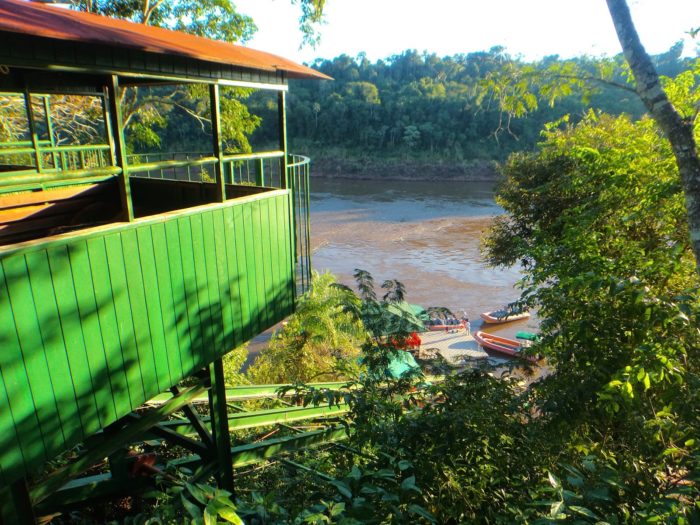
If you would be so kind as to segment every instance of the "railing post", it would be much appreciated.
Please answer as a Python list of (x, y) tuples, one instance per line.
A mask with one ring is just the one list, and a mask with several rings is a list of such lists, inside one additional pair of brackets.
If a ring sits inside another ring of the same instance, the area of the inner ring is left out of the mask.
[(258, 158), (254, 160), (256, 168), (256, 186), (265, 186), (264, 169), (264, 159)]
[(40, 147), (34, 119), (34, 112), (31, 103), (31, 95), (28, 89), (25, 89), (24, 93), (25, 103), (25, 108), (28, 121), (28, 125), (34, 150), (34, 153), (37, 171), (42, 174), (43, 170)]
[(112, 137), (113, 143), (110, 145), (113, 149), (117, 164), (121, 169), (121, 173), (119, 177), (119, 187), (124, 217), (128, 222), (132, 222), (134, 218), (133, 207), (131, 196), (128, 168), (127, 154), (123, 126), (123, 122), (119, 98), (120, 87), (117, 75), (111, 75), (109, 78), (108, 89), (110, 114), (111, 118), (108, 124), (112, 126)]
[(45, 118), (50, 145), (52, 149), (53, 168), (58, 171), (59, 167), (58, 160), (59, 157), (56, 151), (56, 143), (53, 130), (53, 125), (50, 111), (51, 111), (48, 94), (43, 97), (44, 106)]
[(278, 94), (278, 117), (279, 139), (279, 149), (283, 152), (280, 162), (280, 187), (289, 190), (289, 210), (290, 230), (291, 273), (293, 277), (291, 285), (291, 298), (295, 302), (297, 293), (296, 284), (297, 252), (297, 227), (295, 203), (295, 194), (293, 184), (293, 177), (290, 177), (288, 171), (288, 160), (286, 122), (286, 92), (281, 90)]
[(221, 131), (220, 98), (219, 88), (218, 84), (212, 84), (209, 86), (210, 94), (210, 106), (212, 125), (212, 131), (213, 149), (214, 155), (218, 160), (215, 165), (216, 181), (216, 189), (217, 201), (222, 202), (226, 201), (226, 194), (223, 165), (223, 143)]
[(107, 87), (103, 87), (102, 100), (103, 117), (105, 124), (105, 128), (107, 137), (107, 141), (109, 145), (110, 165), (113, 166), (117, 166), (116, 152), (115, 152), (112, 126), (110, 124), (112, 120), (110, 114), (108, 100), (109, 102), (109, 91)]
[(288, 179), (287, 181), (288, 151), (286, 121), (286, 92), (281, 90), (278, 94), (278, 112), (279, 134), (279, 148), (283, 153), (280, 168), (280, 187), (289, 189)]

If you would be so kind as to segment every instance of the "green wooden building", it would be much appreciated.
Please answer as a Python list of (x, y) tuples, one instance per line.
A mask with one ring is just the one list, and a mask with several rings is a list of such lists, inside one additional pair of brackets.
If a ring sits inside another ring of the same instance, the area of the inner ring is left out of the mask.
[[(29, 519), (33, 508), (96, 458), (109, 456), (129, 438), (152, 427), (158, 418), (146, 423), (135, 411), (154, 396), (170, 390), (174, 397), (159, 409), (161, 417), (187, 404), (189, 397), (208, 391), (212, 410), (211, 429), (198, 429), (206, 446), (188, 443), (213, 465), (218, 461), (220, 484), (230, 486), (230, 447), (223, 395), (221, 356), (293, 313), (296, 295), (309, 279), (308, 158), (288, 154), (285, 127), (285, 96), (288, 78), (327, 78), (318, 72), (273, 55), (180, 33), (18, 0), (0, 0), (0, 118), (6, 129), (13, 121), (22, 134), (6, 132), (0, 147), (0, 502), (5, 523)], [(208, 151), (185, 155), (130, 155), (127, 150), (121, 97), (128, 88), (196, 83), (208, 86), (212, 144)], [(219, 91), (226, 86), (269, 90), (277, 104), (279, 137), (277, 149), (249, 154), (228, 154), (223, 146)], [(58, 96), (89, 102), (104, 138), (84, 145), (59, 141), (53, 104)], [(47, 463), (80, 443), (93, 454), (73, 462), (48, 481), (35, 478)], [(176, 385), (194, 374), (203, 385), (178, 390)]]

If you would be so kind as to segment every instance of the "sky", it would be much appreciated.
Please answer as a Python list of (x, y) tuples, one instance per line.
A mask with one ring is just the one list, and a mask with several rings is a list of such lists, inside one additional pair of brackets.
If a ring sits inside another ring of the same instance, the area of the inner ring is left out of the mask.
[[(531, 61), (554, 54), (564, 58), (585, 55), (612, 56), (620, 52), (620, 47), (604, 0), (326, 0), (326, 24), (321, 27), (321, 44), (315, 49), (308, 48), (299, 49), (302, 37), (298, 29), (299, 7), (292, 5), (291, 0), (234, 0), (239, 12), (252, 16), (260, 30), (247, 46), (310, 64), (315, 58), (333, 58), (343, 53), (355, 57), (363, 51), (371, 61), (390, 57), (408, 49), (433, 52), (440, 56), (487, 50), (496, 45), (506, 46), (507, 52)], [(693, 28), (700, 27), (700, 0), (628, 0), (637, 29), (648, 52), (654, 54), (668, 50), (677, 40), (686, 39), (686, 55), (696, 55), (700, 37), (693, 41), (686, 33)]]

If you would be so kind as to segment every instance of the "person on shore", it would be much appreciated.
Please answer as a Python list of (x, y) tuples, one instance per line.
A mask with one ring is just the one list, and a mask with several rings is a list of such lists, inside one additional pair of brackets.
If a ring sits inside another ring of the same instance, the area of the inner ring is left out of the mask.
[(462, 310), (462, 320), (465, 331), (468, 337), (471, 333), (471, 328), (469, 320), (466, 311)]

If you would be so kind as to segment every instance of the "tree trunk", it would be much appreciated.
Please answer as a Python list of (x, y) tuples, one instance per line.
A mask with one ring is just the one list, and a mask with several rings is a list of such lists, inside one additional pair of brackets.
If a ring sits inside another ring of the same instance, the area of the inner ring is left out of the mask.
[(700, 162), (691, 122), (683, 120), (670, 102), (660, 83), (658, 74), (649, 56), (641, 43), (630, 14), (626, 0), (606, 0), (625, 57), (635, 77), (637, 92), (651, 115), (660, 127), (670, 142), (679, 171), (684, 192), (692, 247), (696, 260), (696, 269), (700, 274)]

